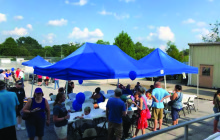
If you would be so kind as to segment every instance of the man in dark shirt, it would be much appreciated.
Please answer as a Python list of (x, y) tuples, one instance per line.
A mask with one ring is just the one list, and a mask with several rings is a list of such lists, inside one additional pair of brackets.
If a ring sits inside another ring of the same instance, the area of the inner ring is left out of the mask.
[(18, 106), (16, 110), (17, 121), (18, 127), (17, 125), (17, 130), (23, 130), (26, 128), (22, 127), (21, 126), (22, 120), (20, 112), (23, 107), (23, 100), (24, 100), (26, 96), (25, 93), (24, 88), (22, 88), (22, 83), (19, 79), (16, 83), (16, 87), (12, 87), (9, 91), (15, 92), (17, 96), (18, 100), (20, 104)]

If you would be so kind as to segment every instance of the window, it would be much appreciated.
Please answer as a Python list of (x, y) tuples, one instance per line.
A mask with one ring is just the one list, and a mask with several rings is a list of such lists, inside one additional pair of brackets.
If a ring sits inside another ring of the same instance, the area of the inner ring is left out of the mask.
[(210, 76), (210, 67), (202, 67), (202, 75), (205, 76)]

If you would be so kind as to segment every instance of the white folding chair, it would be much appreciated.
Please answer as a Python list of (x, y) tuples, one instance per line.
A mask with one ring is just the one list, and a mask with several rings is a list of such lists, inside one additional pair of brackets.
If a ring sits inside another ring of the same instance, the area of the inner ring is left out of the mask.
[(50, 97), (52, 101), (55, 101), (57, 95), (51, 95)]
[(76, 97), (76, 93), (71, 93), (67, 96), (69, 96), (69, 99), (74, 100)]
[(92, 92), (90, 91), (84, 91), (84, 95), (90, 97), (92, 96)]
[(100, 92), (104, 95), (105, 93), (102, 89)]
[(107, 90), (107, 94), (114, 94), (114, 90)]
[(191, 108), (189, 107), (192, 107), (193, 111), (194, 109), (196, 113), (196, 107), (195, 109), (194, 101), (195, 97), (189, 97), (187, 104), (188, 108), (191, 114)]

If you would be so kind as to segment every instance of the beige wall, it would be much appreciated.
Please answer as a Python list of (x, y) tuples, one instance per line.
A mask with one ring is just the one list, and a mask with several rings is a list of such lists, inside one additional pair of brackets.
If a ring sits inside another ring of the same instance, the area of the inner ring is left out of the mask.
[[(220, 44), (215, 44), (213, 45), (209, 44), (205, 45), (207, 46), (203, 45), (198, 46), (196, 45), (191, 45), (190, 48), (190, 64), (191, 66), (200, 67), (200, 64), (211, 65), (213, 65), (214, 69), (213, 70), (213, 87), (217, 87), (220, 88)], [(192, 78), (191, 85), (196, 85), (197, 83), (197, 75), (193, 74), (192, 73)]]

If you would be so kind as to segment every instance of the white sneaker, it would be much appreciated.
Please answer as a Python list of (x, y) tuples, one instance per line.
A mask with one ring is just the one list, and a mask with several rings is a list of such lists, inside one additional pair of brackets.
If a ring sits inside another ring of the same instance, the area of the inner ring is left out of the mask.
[(25, 130), (27, 128), (23, 127), (17, 127), (16, 130)]

